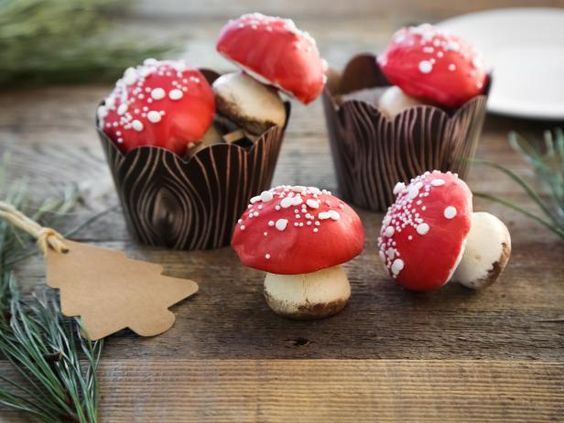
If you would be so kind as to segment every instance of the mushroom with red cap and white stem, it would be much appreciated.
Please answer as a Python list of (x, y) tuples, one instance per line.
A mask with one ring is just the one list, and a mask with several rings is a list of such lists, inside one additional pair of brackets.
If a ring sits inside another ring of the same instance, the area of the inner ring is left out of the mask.
[(472, 214), (471, 230), (467, 240), (464, 255), (453, 276), (453, 280), (469, 288), (478, 289), (488, 286), (496, 281), (507, 265), (511, 251), (511, 238), (508, 229), (500, 219), (490, 213), (482, 212), (476, 212)]
[(265, 281), (265, 297), (272, 310), (282, 316), (297, 319), (311, 319), (327, 317), (340, 311), (346, 304), (350, 296), (350, 286), (347, 276), (340, 265), (360, 254), (364, 245), (364, 230), (359, 217), (352, 208), (329, 192), (312, 187), (294, 186), (279, 186), (254, 197), (235, 227), (231, 245), (244, 265), (268, 272)]
[(115, 88), (98, 109), (98, 125), (123, 153), (142, 146), (155, 146), (165, 148), (181, 155), (185, 155), (189, 145), (199, 143), (211, 125), (215, 111), (215, 107), (213, 91), (205, 78), (198, 70), (190, 68), (182, 61), (158, 61), (154, 59), (147, 59), (143, 64), (135, 68), (128, 68), (121, 79), (117, 81)]
[(428, 24), (424, 24), (419, 26), (404, 28), (395, 33), (387, 48), (378, 58), (378, 64), (388, 80), (399, 88), (380, 98), (379, 107), (392, 116), (400, 111), (417, 103), (423, 104), (428, 103), (446, 107), (459, 107), (470, 99), (484, 92), (488, 78), (485, 66), (479, 54), (470, 44), (458, 37)]
[(472, 194), (467, 185), (454, 174), (432, 171), (412, 179), (409, 185), (398, 183), (393, 191), (397, 196), (395, 203), (390, 207), (384, 218), (378, 240), (380, 255), (390, 274), (399, 284), (411, 290), (426, 291), (439, 288), (448, 282), (458, 265), (463, 255), (465, 242), (471, 227), (472, 203)]
[(399, 182), (395, 188), (396, 200), (385, 215), (378, 240), (380, 257), (386, 266), (391, 276), (401, 285), (408, 289), (418, 291), (427, 291), (439, 288), (448, 282), (451, 278), (468, 287), (477, 289), (493, 283), (499, 276), (507, 264), (511, 248), (510, 234), (504, 224), (496, 217), (488, 213), (480, 212), (472, 213), (472, 195), (470, 189), (456, 174), (435, 171), (427, 172), (411, 180), (409, 185)]
[(250, 129), (256, 135), (268, 125), (285, 123), (285, 107), (276, 89), (280, 90), (306, 104), (317, 98), (321, 93), (326, 81), (325, 73), (327, 66), (326, 62), (321, 58), (314, 39), (306, 32), (300, 31), (292, 20), (252, 13), (229, 21), (222, 29), (216, 44), (216, 50), (244, 71), (231, 74), (227, 74), (215, 81), (213, 85), (218, 104), (218, 110), (226, 116), (239, 123), (252, 123)]

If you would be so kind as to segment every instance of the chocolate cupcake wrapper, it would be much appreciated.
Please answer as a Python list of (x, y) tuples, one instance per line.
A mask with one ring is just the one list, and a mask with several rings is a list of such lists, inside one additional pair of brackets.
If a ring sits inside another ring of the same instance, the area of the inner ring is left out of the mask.
[(445, 111), (434, 106), (422, 105), (407, 109), (391, 119), (373, 105), (365, 101), (349, 100), (339, 103), (337, 96), (364, 88), (383, 87), (389, 84), (381, 72), (373, 55), (358, 55), (350, 61), (342, 75), (331, 75), (323, 96), (324, 109), (340, 195), (346, 200), (360, 207), (382, 212), (394, 201), (393, 188), (398, 181), (408, 182), (412, 178), (429, 170), (453, 171), (464, 177), (468, 172), (469, 160), (474, 156), (486, 112), (487, 95), (477, 96), (455, 110)]
[[(217, 144), (201, 149), (186, 161), (169, 150), (157, 147), (141, 147), (123, 154), (102, 130), (97, 130), (109, 165), (129, 229), (139, 241), (146, 244), (186, 250), (213, 249), (229, 245), (233, 228), (251, 198), (270, 187), (286, 127), (272, 127), (261, 135), (249, 149), (233, 144)], [(206, 77), (213, 80), (217, 75), (207, 70)], [(287, 123), (291, 109), (287, 103)]]

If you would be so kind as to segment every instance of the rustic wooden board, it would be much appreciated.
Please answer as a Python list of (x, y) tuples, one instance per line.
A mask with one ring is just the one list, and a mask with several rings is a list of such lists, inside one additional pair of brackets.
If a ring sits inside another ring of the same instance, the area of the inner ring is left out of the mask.
[[(559, 421), (564, 411), (563, 364), (551, 362), (513, 361), (491, 361), (349, 360), (166, 360), (145, 359), (108, 362), (101, 369), (101, 398), (102, 420), (110, 422), (288, 422), (431, 421), (528, 422)], [(8, 412), (2, 422), (20, 422), (15, 416)]]
[[(174, 329), (157, 338), (140, 339), (125, 331), (107, 340), (101, 377), (103, 421), (387, 421), (466, 421), (543, 421), (564, 419), (564, 245), (555, 236), (514, 212), (478, 199), (474, 208), (491, 211), (508, 223), (513, 239), (513, 257), (499, 284), (476, 294), (453, 284), (433, 294), (413, 294), (397, 288), (386, 276), (377, 256), (376, 239), (382, 214), (358, 210), (367, 230), (366, 251), (347, 266), (354, 294), (349, 305), (339, 316), (319, 322), (289, 322), (272, 314), (262, 299), (262, 273), (242, 267), (229, 248), (214, 251), (186, 252), (144, 247), (133, 242), (119, 209), (112, 210), (77, 234), (75, 239), (125, 251), (133, 257), (163, 264), (168, 275), (192, 278), (200, 283), (200, 294), (175, 307), (178, 318)], [(85, 193), (85, 203), (72, 215), (61, 218), (60, 227), (68, 230), (93, 214), (119, 205), (91, 119), (97, 103), (110, 90), (106, 85), (41, 89), (0, 93), (0, 153), (11, 151), (12, 177), (26, 176), (36, 197), (53, 195), (70, 183), (77, 183)], [(403, 1), (395, 12), (382, 8), (383, 2), (354, 1), (357, 12), (324, 13), (326, 20), (315, 17), (321, 2), (291, 4), (288, 9), (305, 16), (297, 20), (313, 33), (330, 63), (340, 66), (356, 52), (378, 50), (394, 28), (412, 18), (411, 13), (399, 13), (414, 2)], [(320, 101), (307, 108), (295, 103), (273, 183), (306, 183), (334, 190), (336, 185)], [(131, 30), (142, 27), (146, 34), (189, 39), (187, 55), (195, 65), (226, 66), (212, 51), (215, 34), (223, 20), (216, 17), (233, 9), (210, 12), (196, 0), (194, 14), (184, 20), (130, 22)], [(488, 116), (477, 155), (511, 166), (523, 177), (531, 178), (530, 168), (507, 146), (506, 135), (510, 128), (539, 133), (555, 123), (524, 121)], [(489, 168), (473, 168), (467, 180), (473, 189), (503, 195), (534, 211), (533, 204), (512, 182)], [(45, 283), (41, 258), (36, 256), (21, 264), (17, 273), (27, 292)], [(432, 20), (461, 11), (463, 3), (433, 1), (430, 10), (413, 9), (414, 20)], [(0, 422), (19, 422), (23, 419), (0, 408)], [(7, 365), (0, 360), (1, 374), (12, 374)], [(244, 10), (255, 10), (255, 1), (245, 1)], [(563, 1), (545, 1), (545, 5), (564, 5)], [(276, 1), (263, 6), (276, 11)], [(480, 9), (485, 1), (467, 7)], [(145, 2), (142, 15), (151, 2)]]

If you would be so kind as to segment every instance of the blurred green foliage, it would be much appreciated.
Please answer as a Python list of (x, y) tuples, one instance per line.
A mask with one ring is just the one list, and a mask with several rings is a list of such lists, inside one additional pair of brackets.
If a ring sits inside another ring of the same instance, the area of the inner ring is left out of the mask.
[(482, 160), (475, 160), (479, 163), (487, 165), (504, 173), (519, 185), (532, 200), (541, 211), (541, 215), (533, 213), (510, 201), (487, 193), (474, 193), (475, 195), (504, 205), (536, 221), (564, 239), (564, 132), (560, 127), (552, 131), (545, 131), (542, 142), (526, 139), (514, 131), (509, 134), (509, 142), (512, 148), (519, 153), (533, 168), (542, 189), (538, 191), (512, 170), (499, 164)]
[(162, 46), (149, 46), (120, 34), (115, 27), (115, 18), (123, 16), (131, 5), (130, 1), (104, 0), (0, 0), (0, 87), (6, 87), (55, 83), (75, 83), (105, 81), (113, 81), (129, 66), (137, 64), (147, 57), (157, 57), (167, 50)]

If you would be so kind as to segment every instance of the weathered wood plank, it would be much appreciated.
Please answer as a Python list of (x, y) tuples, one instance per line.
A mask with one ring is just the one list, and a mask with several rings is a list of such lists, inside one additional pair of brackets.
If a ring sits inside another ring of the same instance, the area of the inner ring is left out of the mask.
[[(328, 421), (351, 422), (386, 421), (480, 421), (528, 422), (559, 421), (564, 417), (564, 365), (560, 363), (525, 361), (414, 361), (366, 360), (183, 360), (178, 357), (165, 361), (152, 358), (144, 360), (108, 361), (101, 368), (101, 411), (103, 420), (109, 422), (142, 422), (155, 421), (178, 422), (230, 421), (247, 422), (324, 422)], [(10, 422), (21, 421), (10, 417)]]
[[(408, 358), (525, 359), (560, 360), (564, 355), (564, 287), (562, 283), (563, 266), (560, 260), (564, 251), (561, 247), (548, 248), (543, 244), (528, 244), (526, 249), (516, 246), (512, 264), (499, 282), (488, 289), (477, 293), (453, 284), (433, 293), (415, 294), (400, 289), (388, 279), (376, 255), (375, 238), (368, 240), (367, 252), (346, 266), (353, 290), (351, 302), (341, 314), (333, 318), (317, 322), (288, 321), (275, 315), (269, 310), (262, 297), (263, 273), (240, 266), (234, 253), (227, 249), (199, 252), (185, 252), (143, 248), (130, 243), (113, 242), (98, 244), (128, 251), (130, 255), (163, 264), (168, 274), (194, 279), (201, 284), (198, 295), (175, 307), (177, 322), (171, 331), (155, 338), (141, 339), (126, 331), (109, 339), (106, 345), (108, 357), (115, 359), (150, 356), (208, 358)], [(21, 280), (32, 285), (44, 283), (40, 258), (35, 258), (17, 272)], [(131, 348), (134, 338), (137, 348)]]

